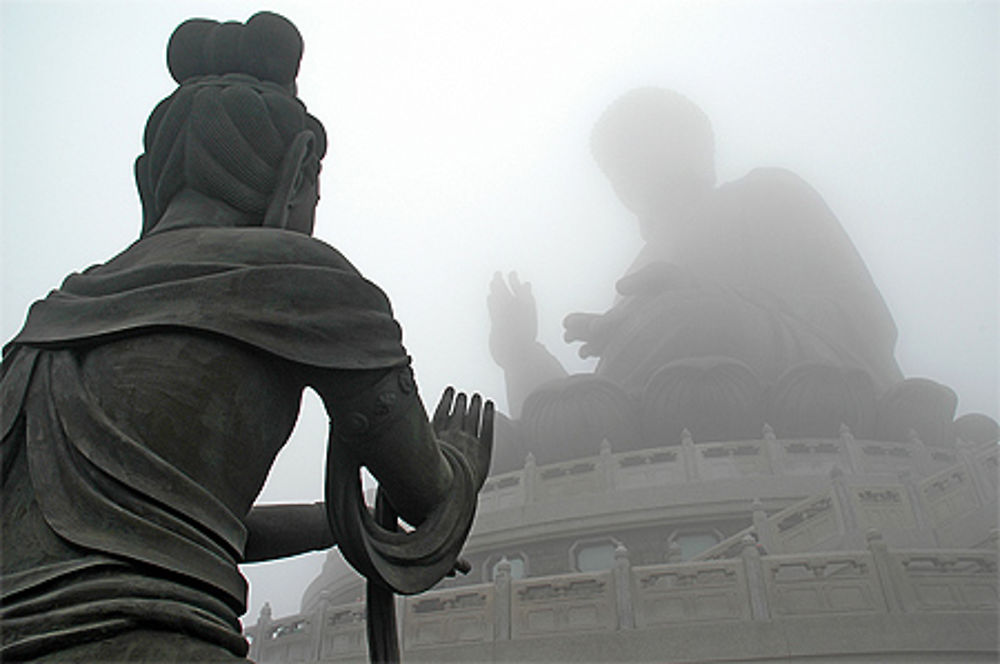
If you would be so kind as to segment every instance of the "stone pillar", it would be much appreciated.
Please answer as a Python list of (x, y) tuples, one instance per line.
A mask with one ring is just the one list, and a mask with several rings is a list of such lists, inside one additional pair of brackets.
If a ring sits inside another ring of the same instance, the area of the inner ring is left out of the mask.
[(899, 480), (905, 488), (914, 517), (917, 529), (922, 530), (928, 528), (928, 520), (922, 493), (916, 483), (911, 470), (905, 469), (898, 473)]
[(523, 488), (525, 500), (525, 504), (530, 504), (534, 502), (535, 498), (536, 468), (535, 456), (530, 452), (526, 456), (523, 471)]
[(881, 533), (875, 529), (868, 529), (866, 533), (867, 546), (872, 555), (878, 580), (884, 596), (889, 613), (905, 613), (909, 599), (909, 594), (911, 590), (899, 563), (893, 558)]
[(741, 557), (743, 561), (749, 596), (752, 621), (770, 621), (769, 601), (767, 591), (765, 573), (757, 543), (752, 536), (748, 535), (743, 537), (742, 544)]
[(691, 432), (685, 428), (682, 432), (682, 453), (687, 481), (694, 481), (700, 478), (697, 460), (698, 451), (695, 447)]
[(497, 565), (494, 580), (494, 609), (495, 619), (494, 640), (509, 640), (511, 636), (512, 602), (511, 565), (504, 556)]
[(853, 502), (850, 497), (848, 488), (846, 484), (844, 471), (839, 466), (835, 466), (830, 473), (832, 484), (833, 492), (841, 513), (843, 520), (843, 526), (846, 532), (854, 531), (858, 529), (858, 524)]
[(983, 464), (978, 463), (975, 457), (976, 445), (958, 439), (956, 447), (958, 458), (969, 474), (975, 488), (976, 495), (980, 505), (984, 506), (997, 503), (997, 494), (992, 488), (992, 484), (984, 475)]
[(615, 461), (612, 455), (612, 447), (610, 441), (605, 438), (600, 445), (600, 451), (599, 464), (600, 468), (602, 489), (606, 492), (613, 492), (615, 489)]
[(265, 644), (269, 636), (272, 613), (269, 603), (265, 602), (261, 609), (255, 629), (253, 642), (251, 646), (249, 654), (250, 658), (256, 662), (261, 663), (264, 661), (264, 654)]
[(783, 473), (784, 465), (782, 462), (781, 452), (776, 441), (776, 436), (772, 427), (766, 422), (762, 428), (762, 445), (764, 454), (768, 461), (768, 466), (772, 474), (779, 475)]
[(322, 646), (327, 619), (327, 612), (329, 604), (329, 592), (324, 590), (319, 595), (316, 608), (311, 620), (312, 624), (311, 642), (312, 661), (321, 661), (323, 658)]
[(862, 453), (849, 427), (846, 423), (841, 423), (839, 430), (841, 442), (845, 449), (849, 466), (849, 470), (854, 474), (863, 472), (864, 463), (861, 455)]
[(754, 529), (758, 536), (759, 543), (768, 554), (775, 554), (782, 553), (773, 529), (773, 525), (763, 508), (762, 502), (759, 498), (755, 498), (752, 503), (752, 516)]
[(927, 475), (934, 473), (937, 469), (933, 460), (931, 451), (927, 445), (920, 439), (917, 430), (910, 428), (907, 435), (908, 444), (916, 451), (918, 466), (922, 474)]
[(618, 618), (618, 629), (634, 629), (636, 625), (632, 597), (631, 565), (626, 547), (619, 543), (616, 547), (614, 553), (614, 566), (613, 571), (617, 614)]

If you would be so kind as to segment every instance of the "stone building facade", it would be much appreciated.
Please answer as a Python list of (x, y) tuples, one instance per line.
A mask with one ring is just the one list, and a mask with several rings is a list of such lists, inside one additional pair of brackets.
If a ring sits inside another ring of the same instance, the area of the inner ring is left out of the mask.
[[(956, 662), (997, 661), (997, 482), (1000, 447), (989, 439), (922, 442), (914, 433), (906, 442), (856, 438), (845, 424), (837, 437), (780, 437), (766, 424), (757, 439), (699, 442), (684, 430), (681, 444), (617, 452), (614, 443), (603, 439), (597, 453), (539, 465), (530, 452), (523, 467), (492, 475), (481, 493), (478, 518), (465, 552), (474, 569), (468, 576), (444, 581), (430, 593), (397, 600), (402, 645), (405, 661), (553, 661)], [(300, 614), (274, 618), (266, 608), (246, 634), (252, 639), (252, 656), (259, 662), (359, 662), (367, 660), (362, 581), (334, 551), (304, 595)]]

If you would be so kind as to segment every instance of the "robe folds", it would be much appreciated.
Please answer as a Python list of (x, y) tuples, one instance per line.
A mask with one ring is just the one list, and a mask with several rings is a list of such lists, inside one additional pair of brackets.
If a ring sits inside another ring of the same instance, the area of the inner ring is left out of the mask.
[(188, 634), (212, 650), (240, 660), (248, 650), (238, 619), (245, 610), (246, 583), (238, 569), (248, 534), (241, 517), (204, 487), (149, 448), (135, 432), (118, 426), (84, 376), (82, 358), (92, 349), (124, 337), (172, 331), (200, 333), (298, 364), (331, 369), (382, 369), (406, 363), (400, 329), (383, 292), (367, 280), (336, 250), (308, 236), (288, 231), (258, 228), (181, 228), (149, 234), (106, 263), (68, 277), (60, 288), (32, 306), (22, 331), (5, 347), (0, 384), (4, 554), (0, 612), (4, 626), (1, 654), (4, 661), (39, 657), (66, 647), (142, 628)]

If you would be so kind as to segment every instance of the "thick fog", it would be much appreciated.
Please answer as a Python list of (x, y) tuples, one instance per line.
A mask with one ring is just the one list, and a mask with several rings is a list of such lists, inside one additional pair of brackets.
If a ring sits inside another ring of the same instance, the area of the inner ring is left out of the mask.
[[(298, 94), (329, 132), (316, 236), (337, 247), (390, 295), (426, 402), (432, 403), (446, 384), (483, 392), (505, 409), (503, 376), (490, 360), (485, 295), (494, 270), (514, 270), (533, 283), (540, 310), (540, 339), (574, 372), (592, 367), (561, 340), (561, 318), (570, 311), (605, 311), (614, 296), (614, 285), (640, 247), (635, 221), (613, 194), (589, 154), (589, 131), (602, 110), (623, 91), (646, 84), (677, 89), (701, 106), (714, 125), (719, 180), (733, 180), (760, 165), (794, 170), (821, 193), (853, 240), (894, 316), (899, 332), (897, 357), (905, 375), (934, 378), (959, 393), (959, 413), (978, 411), (998, 416), (998, 293), (998, 5), (994, 2), (649, 2), (360, 3), (272, 2), (268, 7), (295, 21), (306, 41)], [(3, 2), (2, 7), (2, 330), (5, 341), (17, 333), (28, 305), (59, 283), (67, 273), (110, 258), (138, 236), (141, 213), (131, 174), (146, 118), (156, 103), (175, 89), (165, 67), (165, 46), (172, 29), (189, 16), (244, 20), (261, 8), (259, 2)], [(294, 438), (278, 458), (262, 501), (320, 500), (327, 420), (316, 397), (308, 394)], [(276, 616), (296, 612), (303, 588), (320, 569), (325, 553), (243, 568), (252, 583), (249, 623), (268, 599)]]

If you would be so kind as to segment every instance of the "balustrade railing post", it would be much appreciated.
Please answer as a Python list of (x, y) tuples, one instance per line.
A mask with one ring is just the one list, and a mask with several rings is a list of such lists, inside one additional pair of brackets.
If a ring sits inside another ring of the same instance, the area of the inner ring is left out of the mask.
[(767, 461), (770, 474), (775, 475), (779, 475), (783, 473), (784, 466), (783, 461), (774, 431), (770, 424), (765, 423), (762, 428), (762, 442), (763, 452)]
[(612, 447), (610, 441), (605, 438), (600, 445), (599, 468), (601, 475), (601, 484), (603, 492), (613, 492), (615, 488), (614, 467), (614, 459), (612, 455)]
[(526, 505), (534, 502), (536, 490), (536, 481), (537, 475), (535, 457), (530, 451), (526, 456), (523, 471), (523, 491)]
[(613, 569), (616, 605), (618, 621), (618, 629), (634, 629), (636, 624), (633, 601), (631, 565), (626, 547), (619, 543), (616, 547), (614, 553), (614, 565)]
[(879, 582), (889, 613), (903, 613), (907, 611), (908, 597), (908, 585), (898, 561), (894, 559), (880, 531), (870, 528), (866, 533), (867, 546), (872, 555), (875, 567), (876, 576)]
[(918, 433), (914, 429), (910, 429), (907, 436), (908, 442), (912, 449), (916, 450), (917, 465), (921, 473), (926, 476), (934, 473), (937, 469), (934, 463), (931, 451), (927, 444), (921, 440)]
[(916, 483), (913, 474), (909, 469), (904, 469), (898, 473), (898, 477), (905, 488), (915, 520), (916, 527), (922, 530), (928, 528), (928, 515), (920, 487)]
[(494, 640), (509, 640), (511, 636), (512, 602), (511, 564), (504, 556), (497, 565), (494, 580), (494, 614), (495, 621)]
[(682, 454), (684, 463), (686, 479), (690, 481), (698, 480), (700, 476), (697, 457), (698, 451), (694, 444), (691, 432), (685, 428), (682, 432)]
[(265, 602), (260, 611), (254, 633), (254, 637), (251, 645), (249, 655), (251, 659), (259, 664), (264, 662), (265, 648), (265, 644), (269, 636), (271, 619), (272, 612), (269, 603)]
[(777, 536), (775, 538), (774, 527), (764, 510), (762, 502), (759, 498), (755, 498), (752, 503), (752, 515), (753, 525), (759, 539), (761, 545), (768, 554), (775, 554), (782, 553), (779, 546)]
[(845, 449), (850, 472), (854, 474), (863, 472), (864, 464), (862, 457), (862, 451), (859, 447), (849, 427), (846, 423), (841, 423), (839, 431), (841, 442)]
[(833, 493), (843, 520), (843, 527), (846, 532), (851, 532), (858, 529), (858, 522), (854, 504), (852, 500), (847, 486), (844, 472), (839, 466), (835, 466), (830, 473), (832, 484)]
[(311, 646), (311, 661), (321, 661), (323, 656), (322, 650), (324, 633), (327, 617), (327, 611), (329, 604), (329, 595), (328, 591), (321, 591), (312, 621)]
[(991, 486), (983, 475), (984, 470), (983, 464), (977, 463), (974, 454), (976, 446), (961, 440), (957, 440), (957, 456), (969, 474), (975, 489), (976, 496), (981, 506), (996, 504), (997, 500), (996, 492), (991, 490)]
[(770, 621), (770, 612), (765, 573), (757, 543), (749, 534), (742, 539), (743, 545), (741, 553), (748, 590), (752, 621)]

